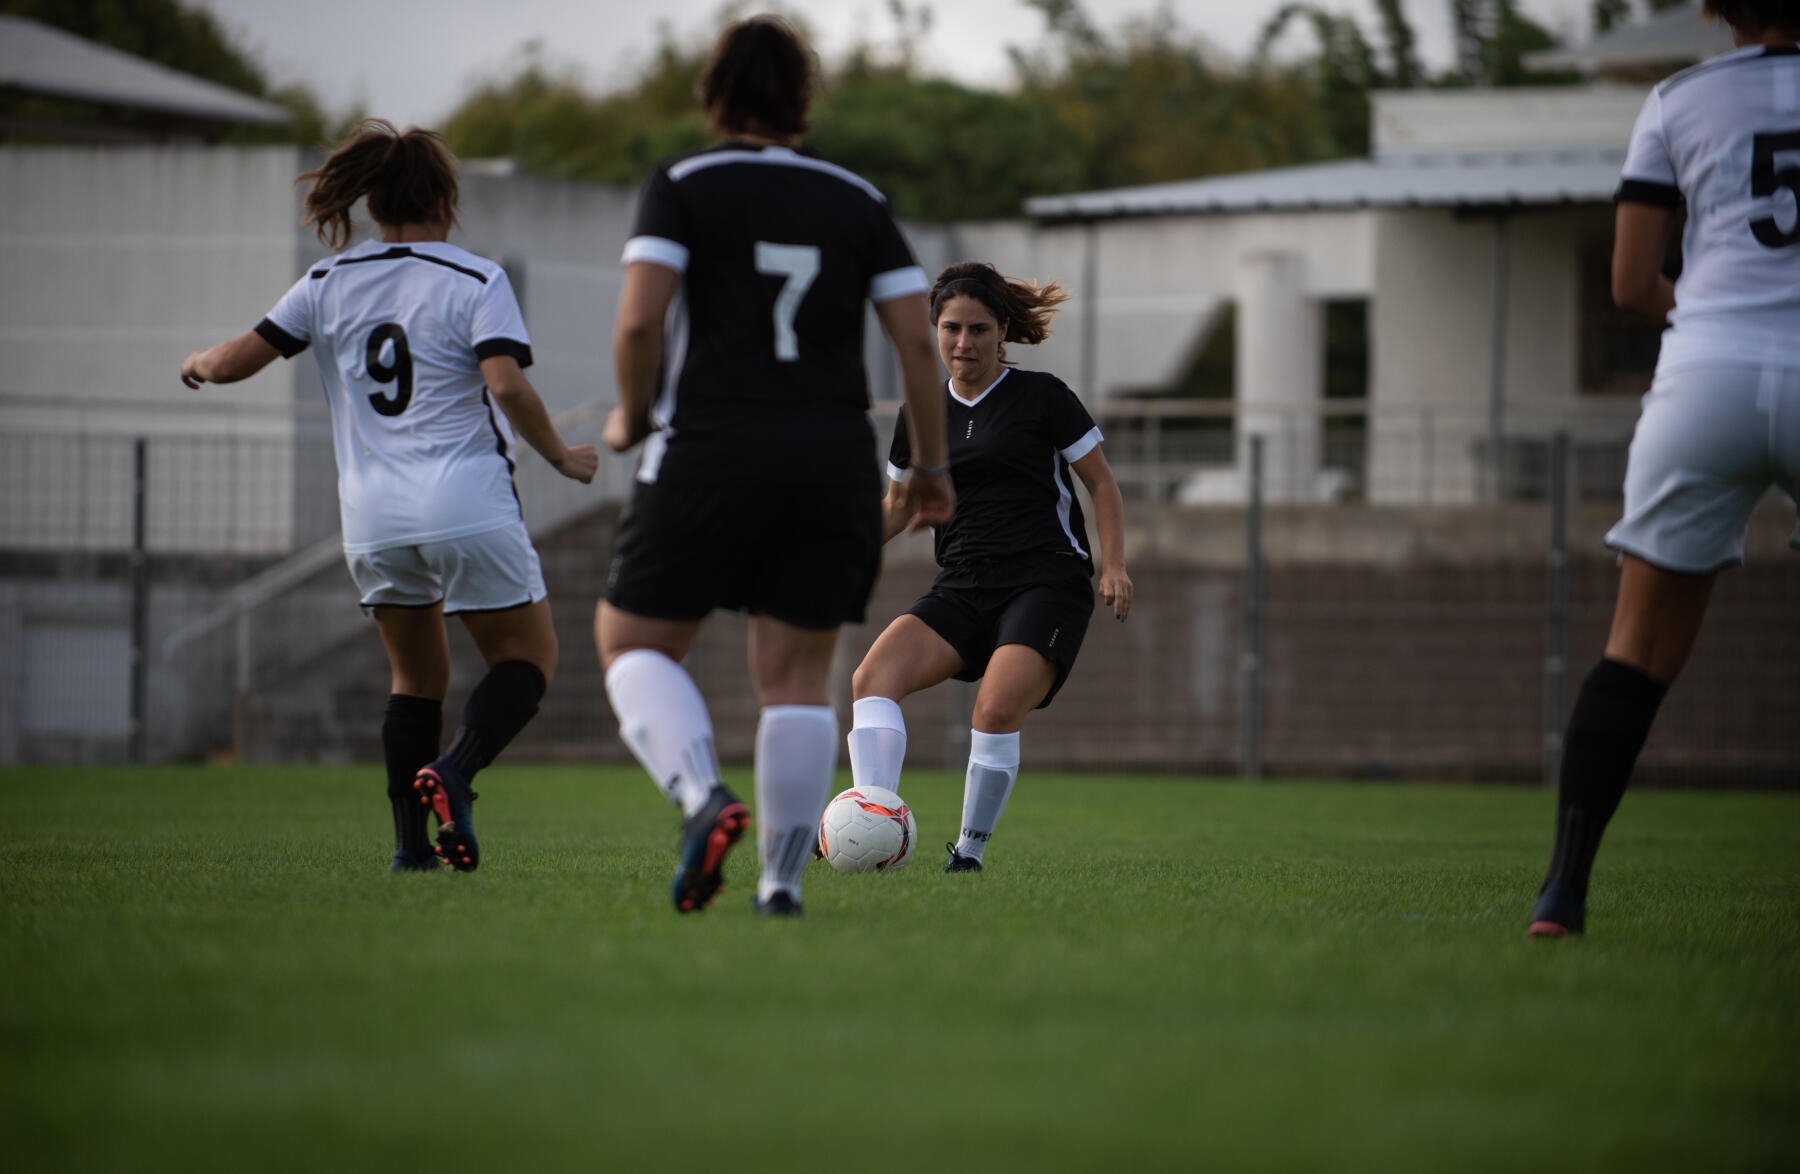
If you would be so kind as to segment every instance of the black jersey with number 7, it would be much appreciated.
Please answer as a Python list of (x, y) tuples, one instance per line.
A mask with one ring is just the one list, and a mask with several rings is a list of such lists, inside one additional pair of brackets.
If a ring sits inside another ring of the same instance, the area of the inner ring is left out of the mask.
[(839, 481), (874, 468), (863, 347), (865, 304), (925, 291), (929, 286), (879, 190), (846, 169), (794, 149), (729, 142), (659, 163), (645, 184), (624, 261), (660, 264), (681, 274), (680, 292), (671, 312), (656, 417), (664, 430), (656, 460), (662, 474), (711, 479), (753, 478)]

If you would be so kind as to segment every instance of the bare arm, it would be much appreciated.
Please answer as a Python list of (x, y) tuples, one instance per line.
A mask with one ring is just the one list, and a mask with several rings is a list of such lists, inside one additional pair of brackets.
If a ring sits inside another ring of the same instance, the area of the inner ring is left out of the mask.
[(908, 528), (913, 516), (917, 511), (916, 503), (903, 496), (903, 486), (901, 482), (891, 481), (882, 503), (882, 517), (883, 529), (882, 540), (884, 544)]
[(616, 452), (625, 452), (642, 441), (653, 431), (651, 415), (655, 397), (657, 375), (663, 356), (663, 332), (667, 311), (679, 286), (680, 274), (666, 266), (646, 261), (633, 261), (626, 269), (615, 327), (614, 356), (619, 403), (606, 422), (604, 440)]
[(1122, 620), (1129, 614), (1133, 595), (1133, 585), (1125, 568), (1123, 502), (1116, 480), (1100, 447), (1096, 446), (1071, 466), (1085, 485), (1094, 504), (1100, 551), (1098, 594), (1112, 608), (1116, 618)]
[(916, 293), (876, 303), (877, 316), (898, 353), (902, 374), (912, 465), (905, 480), (892, 487), (884, 502), (884, 534), (893, 514), (905, 511), (901, 527), (911, 530), (948, 521), (954, 510), (955, 499), (948, 475), (949, 458), (943, 394), (925, 294)]
[(1611, 279), (1613, 299), (1620, 308), (1636, 312), (1659, 321), (1665, 321), (1675, 305), (1673, 285), (1662, 271), (1667, 242), (1674, 219), (1673, 209), (1643, 203), (1622, 202), (1617, 205)]
[(181, 380), (187, 387), (196, 389), (203, 383), (230, 383), (248, 379), (281, 355), (276, 348), (253, 331), (203, 351), (192, 352), (181, 365)]
[(516, 359), (509, 355), (496, 355), (479, 361), (483, 376), (492, 398), (518, 433), (557, 471), (584, 484), (591, 482), (597, 467), (597, 451), (590, 445), (570, 447), (564, 443), (540, 397), (521, 369)]

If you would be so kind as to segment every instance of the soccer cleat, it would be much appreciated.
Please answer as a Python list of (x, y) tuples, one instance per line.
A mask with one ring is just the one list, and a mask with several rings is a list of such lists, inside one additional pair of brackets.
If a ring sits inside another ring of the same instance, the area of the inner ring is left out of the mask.
[(784, 917), (793, 918), (802, 916), (802, 906), (799, 900), (787, 892), (778, 890), (766, 900), (759, 898), (754, 901), (754, 906), (757, 913), (764, 917)]
[(390, 872), (396, 873), (409, 872), (428, 872), (439, 871), (441, 866), (436, 854), (421, 857), (397, 850), (390, 864)]
[(945, 843), (950, 855), (943, 870), (948, 873), (955, 872), (982, 872), (982, 865), (979, 859), (957, 853), (955, 841)]
[(1527, 932), (1529, 937), (1557, 939), (1584, 934), (1585, 904), (1566, 901), (1563, 897), (1560, 884), (1546, 883), (1533, 910)]
[(436, 840), (438, 856), (457, 871), (472, 872), (479, 865), (479, 848), (472, 821), (472, 803), (479, 796), (446, 757), (419, 770), (414, 783), (423, 803), (430, 807), (439, 824)]
[(684, 913), (700, 910), (710, 905), (723, 886), (722, 868), (725, 858), (750, 826), (750, 817), (746, 806), (725, 786), (715, 785), (706, 804), (683, 823), (683, 841), (677, 872), (672, 887), (672, 897), (678, 911)]

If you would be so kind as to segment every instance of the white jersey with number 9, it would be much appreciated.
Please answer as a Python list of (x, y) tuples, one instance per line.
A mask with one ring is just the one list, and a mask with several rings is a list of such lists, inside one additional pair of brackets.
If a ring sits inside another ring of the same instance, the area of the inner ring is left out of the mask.
[(507, 422), (491, 403), (479, 363), (490, 356), (511, 355), (524, 367), (532, 362), (528, 335), (506, 273), (493, 263), (445, 242), (390, 243), (373, 239), (314, 266), (289, 290), (255, 330), (286, 357), (314, 346), (332, 415), (345, 552), (355, 554), (474, 535), (519, 522), (520, 506), (512, 482), (514, 437)]

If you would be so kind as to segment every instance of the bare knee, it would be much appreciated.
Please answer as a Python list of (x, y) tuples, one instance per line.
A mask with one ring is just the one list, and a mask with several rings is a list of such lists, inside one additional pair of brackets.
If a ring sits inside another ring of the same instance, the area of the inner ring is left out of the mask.
[(895, 697), (895, 683), (888, 674), (883, 673), (880, 666), (866, 658), (852, 673), (852, 695), (854, 700), (862, 700), (869, 697)]
[(449, 673), (447, 666), (435, 667), (392, 665), (391, 693), (442, 701), (447, 694)]
[(1030, 707), (978, 697), (973, 709), (971, 721), (974, 729), (980, 732), (997, 734), (1017, 732), (1021, 729)]

